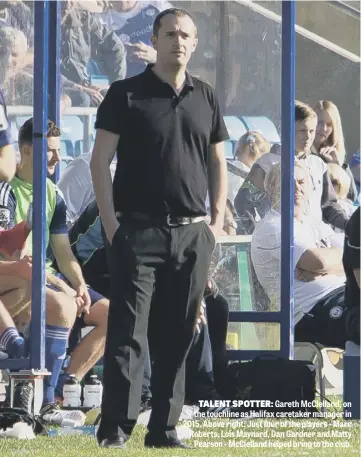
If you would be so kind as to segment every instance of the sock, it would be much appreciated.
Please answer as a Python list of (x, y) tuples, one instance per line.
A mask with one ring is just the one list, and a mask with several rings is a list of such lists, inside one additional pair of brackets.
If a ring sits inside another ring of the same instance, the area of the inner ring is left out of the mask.
[(68, 373), (64, 372), (59, 376), (55, 391), (55, 396), (58, 398), (63, 398), (63, 387), (66, 381), (69, 380), (70, 376)]
[(52, 374), (44, 377), (44, 390), (43, 405), (55, 403), (55, 388), (57, 384), (61, 368), (66, 355), (67, 344), (68, 340), (69, 329), (67, 328), (56, 326), (46, 325), (45, 334), (45, 368)]
[(15, 327), (8, 327), (0, 336), (0, 346), (4, 348), (10, 358), (21, 358), (24, 353), (24, 340), (19, 334)]

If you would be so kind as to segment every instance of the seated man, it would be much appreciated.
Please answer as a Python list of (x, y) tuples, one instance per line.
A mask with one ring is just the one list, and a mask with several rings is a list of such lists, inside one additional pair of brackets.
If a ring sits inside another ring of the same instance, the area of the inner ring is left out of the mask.
[[(51, 244), (60, 273), (56, 279), (59, 284), (63, 284), (65, 279), (68, 295), (72, 295), (71, 300), (73, 310), (82, 316), (79, 319), (85, 324), (96, 327), (85, 337), (75, 349), (59, 387), (61, 392), (62, 385), (70, 374), (73, 374), (80, 380), (102, 355), (104, 350), (108, 308), (108, 301), (93, 290), (88, 290), (82, 274), (81, 269), (72, 252), (69, 241), (66, 223), (66, 206), (55, 185), (48, 178), (47, 183), (47, 202), (46, 206), (47, 218), (47, 242)], [(15, 178), (11, 181), (12, 195), (13, 202), (8, 198), (8, 208), (15, 208), (15, 223), (18, 223), (26, 218), (27, 211), (33, 199), (32, 177), (33, 150), (32, 146), (33, 128), (33, 122), (30, 118), (21, 128), (19, 134), (19, 143), (21, 159)], [(48, 165), (48, 175), (54, 173), (56, 165), (59, 161), (60, 139), (60, 130), (49, 120), (47, 129)], [(49, 328), (48, 335), (56, 340), (57, 346), (62, 339), (62, 355), (65, 355), (68, 339), (69, 329), (73, 324), (72, 321), (70, 327), (58, 329)], [(54, 400), (54, 391), (62, 363), (60, 363), (56, 374), (52, 368), (52, 381), (50, 398), (45, 399), (46, 403), (53, 404)], [(64, 297), (58, 284), (51, 284), (52, 291), (48, 286), (47, 294), (54, 294), (60, 302)], [(29, 237), (26, 244), (26, 252), (31, 255), (32, 249), (31, 237)], [(17, 317), (25, 322), (27, 318), (22, 315)], [(50, 262), (48, 262), (47, 269), (51, 271)], [(50, 349), (47, 355), (51, 355)]]
[[(309, 192), (307, 171), (301, 163), (296, 163), (295, 169), (294, 222), (294, 268), (295, 272), (294, 291), (294, 309), (295, 341), (317, 342), (326, 346), (344, 348), (347, 339), (346, 332), (346, 322), (349, 311), (345, 303), (345, 276), (342, 264), (342, 254), (343, 234), (335, 234), (327, 224), (305, 215), (308, 204)], [(264, 218), (256, 224), (251, 243), (251, 254), (253, 265), (259, 281), (272, 301), (279, 303), (280, 293), (281, 218), (280, 211), (280, 194), (281, 168), (278, 163), (271, 170), (266, 178), (265, 187), (272, 200), (272, 208)]]
[(359, 345), (360, 345), (360, 233), (360, 207), (358, 207), (351, 217), (346, 227), (345, 234), (345, 239), (343, 255), (343, 264), (346, 276), (345, 299), (345, 303), (349, 310), (346, 322), (347, 339)]

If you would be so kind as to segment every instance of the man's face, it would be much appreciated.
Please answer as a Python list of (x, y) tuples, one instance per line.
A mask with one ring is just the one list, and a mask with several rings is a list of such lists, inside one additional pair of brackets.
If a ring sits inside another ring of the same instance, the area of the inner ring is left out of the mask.
[(296, 166), (294, 170), (294, 203), (297, 208), (303, 209), (306, 203), (308, 198), (307, 189), (307, 183), (308, 183), (306, 170)]
[(49, 176), (53, 175), (55, 171), (56, 167), (56, 166), (60, 161), (60, 137), (49, 137), (47, 141), (47, 171)]
[(198, 41), (196, 37), (196, 28), (191, 18), (187, 16), (176, 16), (172, 14), (168, 14), (161, 19), (161, 26), (158, 33), (158, 36), (153, 36), (152, 39), (153, 46), (157, 53), (157, 60), (166, 64), (178, 67), (185, 67), (189, 60), (197, 45)]
[(315, 134), (317, 123), (317, 118), (313, 117), (304, 121), (300, 121), (296, 122), (295, 131), (295, 143), (296, 155), (302, 153), (308, 153), (310, 150), (315, 138)]

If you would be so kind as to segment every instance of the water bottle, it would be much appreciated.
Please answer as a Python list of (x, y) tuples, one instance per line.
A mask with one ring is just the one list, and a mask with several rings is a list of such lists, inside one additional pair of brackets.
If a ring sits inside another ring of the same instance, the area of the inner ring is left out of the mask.
[(84, 384), (83, 397), (84, 398), (83, 405), (84, 408), (95, 408), (100, 407), (102, 398), (103, 387), (101, 382), (96, 375), (91, 375), (88, 381)]
[(77, 379), (76, 379), (75, 375), (70, 375), (68, 380), (64, 383), (63, 390), (63, 408), (79, 408), (81, 405), (81, 386)]

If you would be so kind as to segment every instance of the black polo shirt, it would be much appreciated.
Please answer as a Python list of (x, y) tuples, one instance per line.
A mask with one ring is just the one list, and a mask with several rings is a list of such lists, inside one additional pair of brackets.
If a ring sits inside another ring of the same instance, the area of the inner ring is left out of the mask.
[(144, 72), (134, 77), (112, 83), (97, 113), (96, 128), (113, 132), (120, 136), (117, 151), (118, 161), (113, 185), (114, 203), (115, 211), (143, 212), (152, 215), (172, 214), (178, 216), (206, 215), (205, 201), (207, 192), (207, 163), (209, 159), (209, 146), (229, 138), (215, 93), (209, 85), (187, 74), (185, 84), (179, 96), (175, 92), (171, 86), (158, 78), (149, 65)]

